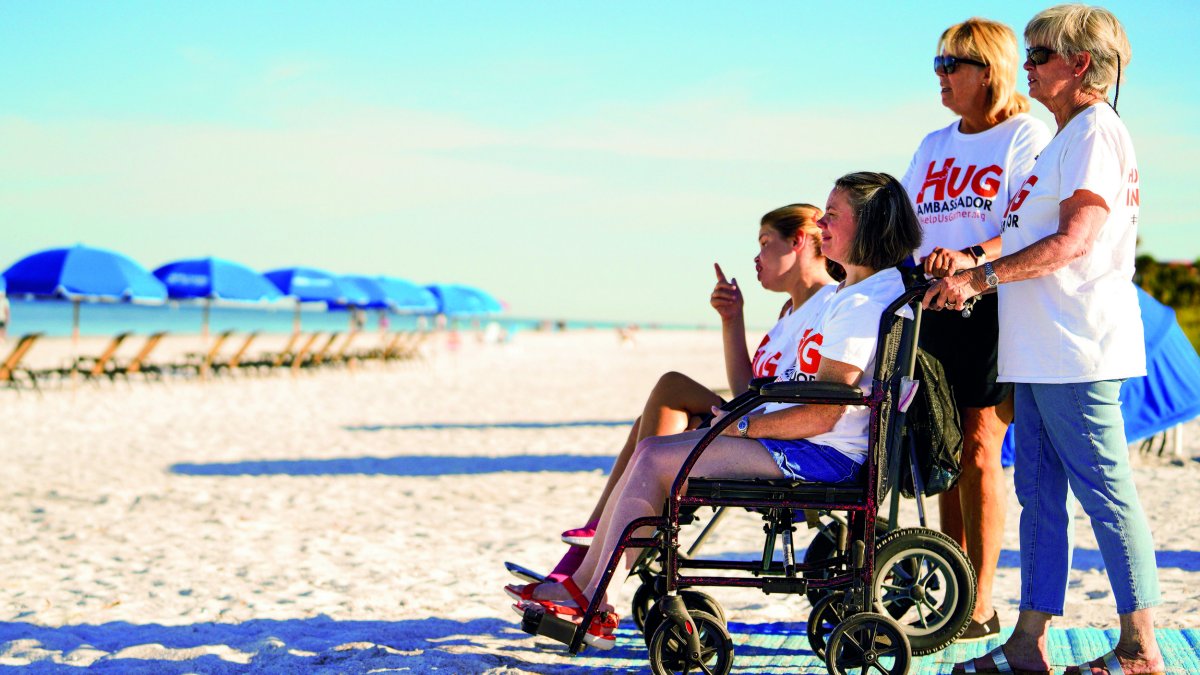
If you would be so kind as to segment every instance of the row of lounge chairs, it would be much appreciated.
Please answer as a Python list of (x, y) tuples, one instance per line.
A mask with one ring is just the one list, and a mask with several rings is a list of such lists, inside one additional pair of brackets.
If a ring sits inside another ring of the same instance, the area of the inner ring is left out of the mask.
[(250, 372), (258, 374), (285, 371), (297, 372), (324, 366), (345, 366), (367, 361), (394, 361), (415, 359), (421, 357), (421, 348), (429, 334), (422, 331), (364, 335), (361, 331), (293, 333), (280, 345), (278, 336), (270, 336), (275, 342), (274, 348), (262, 349), (263, 336), (258, 332), (239, 334), (232, 331), (225, 331), (212, 336), (206, 349), (165, 355), (160, 347), (169, 335), (164, 332), (151, 333), (135, 346), (136, 336), (126, 331), (115, 336), (99, 351), (53, 365), (31, 363), (30, 354), (38, 344), (48, 342), (40, 332), (21, 336), (0, 363), (0, 386), (18, 389), (27, 385), (35, 389), (44, 381), (55, 380), (59, 382), (128, 379), (132, 375), (161, 379), (166, 375), (194, 376), (202, 378)]

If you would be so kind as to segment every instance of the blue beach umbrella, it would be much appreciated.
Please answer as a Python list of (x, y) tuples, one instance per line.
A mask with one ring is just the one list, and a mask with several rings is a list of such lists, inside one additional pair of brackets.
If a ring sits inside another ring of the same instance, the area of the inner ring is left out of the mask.
[(12, 265), (3, 273), (9, 293), (58, 297), (72, 300), (161, 302), (167, 299), (167, 288), (146, 269), (125, 255), (109, 250), (77, 245), (70, 247), (49, 249), (28, 255)]
[(301, 328), (300, 302), (324, 302), (328, 305), (352, 305), (361, 306), (370, 300), (365, 293), (355, 285), (339, 280), (335, 275), (323, 270), (307, 267), (290, 267), (269, 271), (263, 274), (283, 293), (293, 297), (297, 300), (294, 324), (294, 331), (299, 332)]
[(284, 295), (269, 279), (247, 266), (225, 259), (213, 257), (204, 257), (169, 262), (154, 270), (154, 275), (165, 284), (170, 298), (198, 298), (246, 302), (267, 302), (281, 300)]
[(459, 285), (459, 287), (477, 298), (484, 313), (493, 314), (502, 312), (504, 308), (503, 304), (493, 296), (484, 290), (471, 286)]
[(242, 264), (216, 257), (202, 257), (169, 262), (154, 270), (153, 274), (166, 285), (169, 297), (176, 299), (203, 299), (202, 336), (208, 339), (211, 307), (213, 301), (252, 302), (269, 302), (281, 300), (284, 296), (265, 276)]
[(104, 301), (163, 302), (168, 298), (165, 286), (141, 265), (121, 253), (77, 244), (71, 247), (49, 249), (31, 254), (16, 262), (3, 273), (8, 293), (63, 298), (73, 302), (72, 342), (78, 342), (80, 302), (85, 301)]
[(357, 307), (367, 309), (385, 309), (391, 306), (388, 296), (385, 290), (376, 278), (359, 275), (343, 275), (337, 278), (342, 283), (357, 289), (366, 298), (366, 302), (354, 305)]
[(462, 286), (453, 284), (434, 284), (426, 287), (438, 300), (438, 313), (451, 317), (460, 317), (475, 316), (485, 312), (482, 301), (475, 295)]
[(323, 302), (348, 305), (352, 304), (357, 305), (365, 304), (369, 299), (364, 292), (354, 285), (340, 281), (335, 275), (320, 269), (305, 267), (291, 267), (269, 271), (264, 274), (282, 293), (293, 296), (301, 302)]
[(394, 310), (399, 313), (410, 314), (433, 314), (437, 313), (439, 305), (437, 297), (426, 288), (405, 280), (394, 277), (382, 276), (376, 279), (385, 292)]

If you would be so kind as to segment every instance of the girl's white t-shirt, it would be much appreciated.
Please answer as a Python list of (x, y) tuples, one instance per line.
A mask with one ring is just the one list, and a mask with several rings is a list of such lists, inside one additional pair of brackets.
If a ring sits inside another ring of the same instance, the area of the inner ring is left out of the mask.
[(1039, 151), (1050, 141), (1051, 133), (1044, 123), (1025, 113), (1020, 113), (985, 131), (967, 135), (958, 130), (959, 120), (927, 135), (914, 155), (902, 182), (913, 204), (924, 233), (922, 244), (914, 253), (917, 262), (937, 247), (961, 250), (991, 239), (1000, 234), (1002, 215), (1011, 195), (1027, 176)]
[(799, 337), (796, 327), (812, 321), (814, 315), (820, 311), (822, 306), (832, 295), (837, 285), (829, 284), (819, 289), (798, 308), (790, 308), (765, 335), (752, 360), (752, 374), (754, 378), (773, 377), (780, 379), (792, 379), (796, 371), (797, 359), (797, 344)]
[[(904, 292), (904, 286), (897, 268), (887, 268), (849, 287), (837, 289), (808, 322), (798, 325), (797, 366), (794, 376), (785, 379), (797, 381), (815, 380), (824, 357), (859, 367), (863, 373), (856, 385), (869, 394), (872, 386), (880, 322), (883, 311)], [(869, 410), (866, 406), (847, 406), (845, 412), (831, 431), (808, 438), (811, 442), (832, 447), (858, 462), (862, 462), (867, 453)], [(772, 412), (795, 404), (767, 403), (762, 412)]]
[(1075, 383), (1135, 377), (1146, 374), (1143, 329), (1133, 276), (1139, 201), (1138, 170), (1133, 146), (1125, 125), (1107, 104), (1092, 105), (1071, 119), (1040, 154), (1030, 174), (1008, 205), (1003, 221), (1002, 248), (1007, 256), (1059, 231), (1060, 203), (1084, 189), (1101, 197), (1110, 211), (1087, 254), (1048, 275), (998, 286), (1000, 326), (997, 380), (1007, 382), (1042, 383)]

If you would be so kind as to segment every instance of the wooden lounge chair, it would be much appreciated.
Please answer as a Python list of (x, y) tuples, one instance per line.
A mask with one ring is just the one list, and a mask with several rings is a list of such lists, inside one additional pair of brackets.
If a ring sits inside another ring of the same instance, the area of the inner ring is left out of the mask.
[(333, 365), (349, 365), (351, 361), (355, 359), (356, 355), (350, 351), (350, 347), (360, 332), (356, 330), (348, 333), (339, 346), (328, 356), (327, 361)]
[(321, 332), (314, 332), (308, 339), (302, 342), (301, 346), (293, 353), (286, 355), (281, 364), (289, 367), (294, 374), (307, 360), (311, 351), (321, 335)]
[(61, 371), (62, 375), (73, 375), (77, 373), (83, 375), (85, 379), (91, 381), (103, 376), (108, 376), (109, 367), (115, 354), (122, 344), (132, 333), (128, 332), (123, 332), (116, 335), (99, 355), (93, 356), (86, 355), (77, 357), (75, 363)]
[(179, 365), (179, 370), (194, 370), (196, 374), (203, 378), (207, 378), (220, 350), (233, 332), (233, 330), (227, 330), (218, 334), (206, 352), (195, 352), (187, 354), (188, 361)]
[(232, 373), (238, 368), (241, 361), (245, 356), (249, 348), (259, 334), (257, 330), (247, 335), (246, 339), (234, 354), (227, 359), (215, 361), (212, 365), (215, 373), (220, 375), (222, 371)]
[(128, 362), (120, 363), (114, 360), (113, 365), (107, 373), (111, 380), (120, 375), (127, 381), (129, 374), (141, 373), (148, 379), (151, 373), (161, 378), (162, 368), (148, 362), (151, 354), (166, 335), (166, 332), (157, 332), (148, 336), (142, 347)]
[(20, 337), (9, 354), (0, 365), (0, 383), (10, 388), (20, 388), (21, 384), (16, 375), (23, 374), (28, 378), (34, 389), (38, 389), (38, 382), (36, 376), (27, 369), (21, 367), (21, 363), (27, 353), (43, 334), (39, 333), (31, 333)]
[(298, 359), (292, 366), (294, 370), (301, 367), (313, 367), (321, 365), (328, 359), (332, 346), (335, 342), (341, 333), (337, 331), (330, 333), (328, 338), (319, 349), (313, 352), (309, 358), (303, 359)]

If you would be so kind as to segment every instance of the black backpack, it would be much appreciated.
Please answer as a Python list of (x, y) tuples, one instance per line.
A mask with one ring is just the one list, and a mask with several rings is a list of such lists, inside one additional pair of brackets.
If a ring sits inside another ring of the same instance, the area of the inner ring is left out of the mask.
[(910, 498), (915, 495), (909, 458), (909, 447), (915, 443), (918, 471), (923, 483), (923, 493), (928, 496), (939, 494), (954, 487), (960, 474), (963, 440), (960, 418), (950, 386), (945, 377), (941, 363), (922, 349), (918, 349), (914, 378), (921, 382), (907, 412), (905, 422), (906, 432), (902, 441), (901, 466), (901, 494)]

